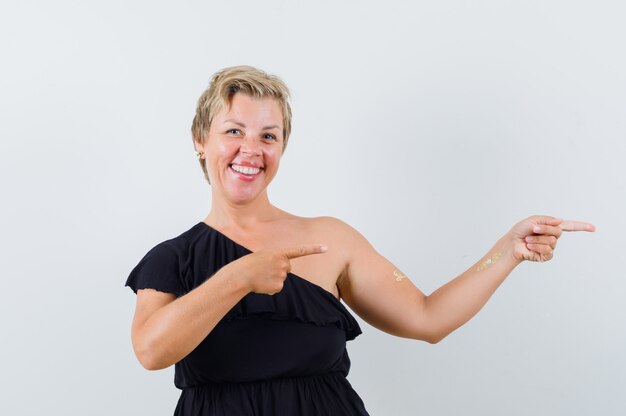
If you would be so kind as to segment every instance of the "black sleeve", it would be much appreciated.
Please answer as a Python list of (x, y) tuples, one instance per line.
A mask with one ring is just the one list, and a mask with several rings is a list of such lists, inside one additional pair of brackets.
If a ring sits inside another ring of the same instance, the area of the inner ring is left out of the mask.
[(186, 292), (182, 283), (179, 257), (174, 249), (165, 243), (160, 243), (149, 251), (140, 261), (131, 272), (126, 282), (126, 286), (131, 288), (136, 294), (138, 289), (151, 288), (159, 291), (172, 293), (178, 296), (183, 296)]

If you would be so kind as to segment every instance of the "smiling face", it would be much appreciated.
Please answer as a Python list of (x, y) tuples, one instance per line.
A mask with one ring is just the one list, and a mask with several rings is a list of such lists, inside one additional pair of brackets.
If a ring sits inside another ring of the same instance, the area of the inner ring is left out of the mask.
[(244, 204), (265, 193), (267, 187), (277, 172), (283, 148), (283, 115), (278, 101), (270, 97), (259, 98), (243, 93), (236, 93), (232, 96), (230, 108), (224, 108), (218, 112), (212, 120), (209, 132), (202, 145), (196, 141), (196, 148), (204, 150), (206, 166), (214, 195), (224, 197), (234, 204)]

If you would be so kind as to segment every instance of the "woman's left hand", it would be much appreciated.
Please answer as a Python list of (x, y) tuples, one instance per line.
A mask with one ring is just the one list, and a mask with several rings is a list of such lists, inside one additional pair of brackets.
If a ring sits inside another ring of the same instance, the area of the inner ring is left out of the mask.
[(510, 232), (512, 238), (514, 251), (513, 254), (514, 258), (520, 262), (525, 260), (537, 262), (543, 262), (552, 259), (557, 242), (563, 231), (586, 231), (591, 232), (595, 231), (595, 226), (589, 223), (578, 221), (563, 220), (549, 216), (532, 216), (514, 225)]

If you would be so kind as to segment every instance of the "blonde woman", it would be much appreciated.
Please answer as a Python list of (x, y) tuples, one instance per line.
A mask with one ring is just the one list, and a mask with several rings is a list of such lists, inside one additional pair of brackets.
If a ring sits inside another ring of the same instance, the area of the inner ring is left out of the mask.
[(192, 127), (193, 141), (202, 170), (211, 187), (212, 205), (207, 217), (182, 233), (153, 247), (132, 271), (126, 283), (138, 295), (132, 327), (132, 344), (139, 361), (146, 369), (155, 370), (175, 365), (175, 386), (182, 390), (175, 415), (368, 415), (363, 402), (347, 380), (350, 363), (345, 344), (362, 333), (360, 327), (341, 300), (367, 322), (388, 334), (436, 343), (474, 316), (513, 269), (523, 261), (550, 261), (562, 231), (595, 231), (592, 224), (534, 215), (514, 225), (475, 265), (427, 297), (400, 270), (375, 250), (359, 232), (340, 220), (331, 217), (303, 218), (284, 211), (269, 202), (267, 190), (278, 169), (292, 129), (287, 86), (278, 78), (248, 66), (226, 68), (214, 75), (208, 89), (200, 97)]

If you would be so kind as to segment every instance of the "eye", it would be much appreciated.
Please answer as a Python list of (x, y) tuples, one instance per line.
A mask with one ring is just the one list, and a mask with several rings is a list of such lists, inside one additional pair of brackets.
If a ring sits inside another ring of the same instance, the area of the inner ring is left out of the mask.
[(276, 141), (278, 139), (272, 134), (267, 133), (263, 135), (263, 139), (266, 140)]
[(228, 134), (241, 134), (241, 131), (238, 129), (230, 129), (225, 132)]

